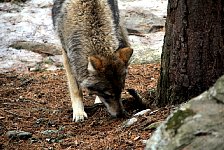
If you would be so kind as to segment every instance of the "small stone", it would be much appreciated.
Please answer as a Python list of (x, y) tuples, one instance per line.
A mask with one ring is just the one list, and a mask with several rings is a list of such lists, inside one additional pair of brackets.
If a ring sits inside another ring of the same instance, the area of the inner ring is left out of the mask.
[(31, 145), (33, 143), (39, 142), (38, 141), (38, 139), (34, 138), (30, 138)]
[(28, 70), (32, 72), (37, 70), (37, 69), (33, 67), (34, 68), (31, 68)]
[(32, 133), (28, 132), (20, 131), (18, 134), (19, 139), (24, 139), (24, 140), (28, 139), (32, 137)]
[(5, 117), (0, 117), (0, 121), (1, 120), (5, 119)]
[(17, 136), (17, 132), (19, 131), (8, 131), (6, 134), (7, 137), (10, 138), (16, 138)]
[(47, 69), (45, 70), (50, 71), (55, 71), (59, 69), (59, 68), (54, 65), (49, 66), (49, 64), (47, 68), (46, 66)]
[(46, 138), (46, 141), (49, 142), (52, 140), (50, 138)]
[(75, 140), (74, 143), (76, 145), (78, 145), (79, 144), (77, 140)]
[(6, 134), (7, 137), (13, 139), (17, 138), (26, 140), (27, 139), (31, 138), (32, 137), (32, 133), (23, 131), (12, 130), (14, 131), (8, 131)]
[(41, 118), (37, 119), (35, 123), (38, 124), (40, 124), (44, 122), (46, 120), (44, 118)]
[(130, 119), (129, 119), (123, 123), (123, 127), (129, 127), (135, 123), (135, 121), (136, 123), (138, 119), (134, 117)]
[(150, 111), (152, 110), (150, 109), (145, 109), (147, 110), (143, 110), (133, 115), (136, 116), (141, 116), (145, 114)]
[(58, 133), (58, 130), (47, 130), (40, 132), (45, 135), (50, 135), (56, 133)]
[(134, 141), (136, 141), (141, 137), (139, 136), (138, 136), (134, 138)]

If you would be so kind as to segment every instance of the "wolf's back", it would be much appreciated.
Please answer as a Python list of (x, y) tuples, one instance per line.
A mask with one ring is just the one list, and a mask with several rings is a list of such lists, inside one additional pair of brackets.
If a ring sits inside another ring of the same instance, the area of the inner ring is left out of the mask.
[[(107, 0), (109, 5), (110, 5), (110, 7), (112, 11), (115, 25), (118, 26), (119, 22), (119, 17), (120, 19), (118, 6), (117, 1), (118, 0)], [(54, 26), (56, 21), (57, 16), (60, 12), (62, 5), (66, 0), (54, 0), (54, 6), (52, 10), (53, 22)]]
[(102, 54), (102, 49), (107, 51), (115, 50), (119, 48), (127, 46), (128, 42), (125, 34), (125, 30), (120, 26), (120, 21), (118, 8), (117, 4), (117, 0), (55, 0), (54, 5), (52, 11), (53, 22), (56, 29), (57, 30), (62, 43), (63, 47), (68, 50), (70, 48), (74, 49), (79, 47), (86, 48), (86, 51), (90, 52), (90, 49), (97, 53), (98, 49)]

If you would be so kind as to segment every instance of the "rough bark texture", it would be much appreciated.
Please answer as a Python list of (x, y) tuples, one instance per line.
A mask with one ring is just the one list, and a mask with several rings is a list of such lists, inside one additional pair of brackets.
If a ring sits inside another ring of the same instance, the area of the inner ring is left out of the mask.
[(161, 74), (158, 85), (158, 95), (157, 104), (161, 106), (163, 105), (181, 103), (197, 95), (206, 90), (215, 83), (215, 82), (224, 72), (224, 0), (170, 0), (168, 2), (166, 26), (166, 31), (162, 55), (161, 66)]

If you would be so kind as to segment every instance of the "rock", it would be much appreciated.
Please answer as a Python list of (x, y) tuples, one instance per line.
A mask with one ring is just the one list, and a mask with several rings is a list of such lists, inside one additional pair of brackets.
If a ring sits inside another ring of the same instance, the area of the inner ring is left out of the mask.
[(40, 70), (40, 68), (38, 67), (31, 67), (33, 68), (29, 68), (30, 73), (31, 72), (35, 72)]
[(31, 41), (17, 41), (15, 42), (8, 47), (11, 47), (18, 50), (23, 49), (34, 52), (41, 54), (44, 56), (48, 56), (61, 55), (62, 48), (54, 44), (47, 43), (43, 43)]
[(49, 135), (54, 134), (60, 132), (57, 130), (45, 130), (41, 132), (41, 133), (45, 135)]
[(166, 120), (166, 121), (159, 126), (151, 138), (147, 142), (145, 150), (174, 150), (178, 149), (199, 150), (223, 150), (224, 148), (224, 113), (224, 75), (220, 79), (218, 79), (214, 86), (197, 97), (192, 99), (188, 102), (184, 104), (178, 109), (171, 114)]
[(132, 33), (141, 33), (146, 34), (150, 32), (151, 31), (155, 31), (154, 29), (159, 27), (161, 30), (165, 25), (165, 21), (166, 11), (167, 1), (165, 0), (152, 0), (149, 2), (145, 0), (137, 0), (139, 1), (133, 0), (118, 0), (118, 2), (120, 10), (120, 15), (123, 20), (124, 23), (128, 30)]
[(136, 141), (141, 138), (139, 137), (141, 136), (138, 136), (136, 137), (132, 140)]
[(131, 126), (136, 123), (139, 119), (137, 118), (140, 116), (142, 116), (147, 113), (151, 111), (151, 109), (145, 109), (147, 110), (143, 110), (135, 114), (134, 114), (132, 118), (127, 120), (124, 122), (123, 122), (122, 126), (123, 128), (127, 128)]
[(130, 35), (129, 38), (131, 45), (134, 50), (133, 54), (130, 61), (131, 64), (141, 64), (152, 63), (156, 63), (160, 62), (161, 58), (162, 46), (163, 44), (164, 32), (160, 31), (161, 32), (157, 32), (143, 35), (144, 36), (140, 36)]
[(151, 109), (145, 109), (147, 110), (143, 110), (133, 115), (136, 116), (140, 116), (146, 114), (146, 113), (151, 111)]
[(134, 64), (156, 63), (160, 62), (164, 35), (165, 17), (167, 13), (167, 0), (150, 0), (150, 2), (146, 0), (118, 0), (119, 7), (120, 11), (120, 15), (124, 23), (125, 27), (127, 27), (128, 32), (131, 45), (134, 50), (134, 52), (129, 63)]
[(45, 119), (44, 118), (40, 118), (36, 120), (36, 124), (42, 124), (40, 123), (44, 122)]
[(32, 137), (32, 133), (23, 131), (11, 130), (13, 131), (8, 131), (6, 134), (7, 137), (11, 139), (16, 139), (16, 138), (25, 140), (31, 138)]
[(130, 119), (129, 119), (123, 123), (123, 127), (126, 128), (132, 126), (136, 121), (137, 123), (138, 119), (134, 117)]
[(32, 133), (28, 132), (20, 131), (18, 134), (19, 139), (28, 139), (32, 137)]
[(122, 11), (121, 10), (121, 15), (125, 16), (124, 17), (124, 23), (127, 28), (130, 34), (131, 33), (139, 33), (146, 34), (151, 32), (154, 31), (155, 26), (161, 27), (159, 28), (162, 29), (165, 25), (165, 20), (164, 18), (160, 18), (155, 15), (148, 10), (142, 10), (141, 8), (137, 8), (133, 7)]
[(12, 131), (8, 131), (6, 134), (7, 137), (10, 138), (17, 138), (18, 131), (14, 131), (16, 130)]
[(47, 69), (45, 70), (50, 71), (55, 71), (59, 69), (61, 68), (59, 68), (54, 65), (51, 65), (45, 68)]

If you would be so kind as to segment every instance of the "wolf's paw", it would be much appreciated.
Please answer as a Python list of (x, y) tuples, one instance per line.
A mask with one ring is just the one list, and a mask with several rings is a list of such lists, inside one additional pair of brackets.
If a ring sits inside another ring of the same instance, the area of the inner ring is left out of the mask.
[(83, 122), (85, 118), (88, 118), (86, 112), (83, 110), (73, 110), (73, 121), (78, 122)]

